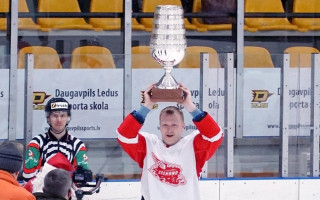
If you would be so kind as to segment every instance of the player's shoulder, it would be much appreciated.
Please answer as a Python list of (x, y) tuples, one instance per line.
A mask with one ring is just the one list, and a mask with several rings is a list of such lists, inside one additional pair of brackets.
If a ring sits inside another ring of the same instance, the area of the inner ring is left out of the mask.
[(42, 141), (43, 141), (47, 138), (47, 134), (45, 133), (41, 133), (43, 134), (39, 134), (33, 137), (29, 143), (29, 144), (32, 143), (37, 143), (37, 144), (41, 142)]
[(158, 135), (149, 133), (147, 132), (140, 132), (138, 133), (146, 139), (144, 140), (148, 140), (152, 142), (153, 143), (162, 142), (162, 141), (159, 137)]
[(84, 144), (84, 142), (79, 138), (77, 138), (77, 137), (70, 134), (68, 134), (69, 140), (73, 142), (74, 143), (78, 143), (76, 144), (81, 143), (79, 144)]
[(181, 139), (181, 141), (186, 141), (184, 142), (188, 141), (193, 140), (196, 136), (200, 134), (199, 130), (195, 130), (193, 131), (189, 134), (188, 134)]

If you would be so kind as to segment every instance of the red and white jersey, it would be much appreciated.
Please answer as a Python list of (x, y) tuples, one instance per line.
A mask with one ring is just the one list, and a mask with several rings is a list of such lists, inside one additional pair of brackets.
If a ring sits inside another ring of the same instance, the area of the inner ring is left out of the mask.
[(199, 178), (201, 170), (204, 164), (214, 153), (222, 141), (223, 134), (220, 128), (208, 114), (199, 122), (194, 122), (198, 130), (184, 137), (176, 144), (168, 147), (157, 135), (139, 131), (142, 125), (131, 115), (128, 115), (118, 129), (118, 140), (123, 148), (139, 165), (142, 169), (141, 186), (142, 194), (146, 200), (175, 200), (179, 199), (190, 200), (200, 200), (199, 183)]

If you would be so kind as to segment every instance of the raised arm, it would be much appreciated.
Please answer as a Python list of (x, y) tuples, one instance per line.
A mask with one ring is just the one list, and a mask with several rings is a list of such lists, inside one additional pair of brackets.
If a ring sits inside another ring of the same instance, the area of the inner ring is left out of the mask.
[(184, 91), (185, 95), (185, 100), (181, 103), (184, 107), (193, 117), (193, 121), (197, 127), (200, 133), (195, 137), (194, 142), (194, 147), (197, 166), (197, 172), (198, 176), (199, 176), (203, 166), (205, 162), (211, 158), (221, 143), (222, 142), (223, 134), (221, 129), (214, 119), (206, 112), (204, 112), (198, 109), (193, 102), (192, 99), (190, 90), (181, 84), (180, 83), (180, 88)]
[(142, 167), (144, 158), (146, 154), (146, 147), (145, 138), (138, 133), (141, 128), (147, 115), (156, 103), (152, 101), (149, 94), (150, 90), (154, 87), (154, 83), (145, 90), (144, 95), (144, 103), (138, 111), (134, 111), (128, 115), (117, 129), (118, 137), (118, 141), (124, 150), (134, 160), (138, 163), (140, 167)]
[(181, 84), (180, 82), (179, 84), (179, 88), (181, 88), (183, 90), (184, 94), (184, 100), (181, 104), (184, 108), (184, 109), (190, 113), (191, 113), (197, 109), (194, 103), (193, 104), (191, 93), (189, 89)]

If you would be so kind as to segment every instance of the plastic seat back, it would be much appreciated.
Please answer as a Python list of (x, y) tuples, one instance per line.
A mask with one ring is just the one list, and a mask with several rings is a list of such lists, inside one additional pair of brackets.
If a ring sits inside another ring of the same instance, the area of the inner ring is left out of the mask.
[[(38, 18), (38, 24), (42, 26), (40, 27), (51, 29), (49, 28), (56, 29), (93, 29), (93, 26), (89, 24), (82, 18)], [(55, 12), (66, 12), (64, 13), (73, 12), (81, 12), (80, 7), (77, 0), (39, 0), (38, 5), (38, 12), (48, 12), (46, 13)]]
[[(142, 5), (142, 12), (154, 12), (157, 5), (173, 5), (182, 6), (182, 4), (180, 0), (143, 0)], [(145, 26), (147, 32), (148, 31), (152, 31), (153, 23), (153, 18), (141, 18), (141, 24)], [(185, 28), (189, 30), (197, 30), (197, 27), (189, 22), (187, 19), (184, 20), (185, 24)]]
[(62, 69), (62, 65), (61, 65), (59, 56), (56, 50), (50, 47), (44, 46), (28, 46), (30, 47), (25, 47), (20, 50), (18, 54), (18, 68), (20, 69), (24, 69), (25, 67), (25, 60), (26, 54), (33, 54), (34, 56), (34, 69)]
[(217, 52), (214, 48), (205, 46), (190, 46), (186, 48), (186, 54), (184, 58), (178, 65), (179, 68), (200, 68), (201, 61), (200, 63), (201, 58), (200, 57), (201, 53), (209, 53), (209, 67), (212, 68), (221, 68), (221, 65), (219, 60), (219, 56)]
[[(293, 12), (296, 13), (320, 13), (320, 2), (317, 0), (294, 0), (293, 7)], [(320, 30), (320, 18), (293, 18), (292, 21), (292, 23), (299, 26), (299, 27), (306, 28), (309, 30)]]
[[(90, 12), (94, 13), (95, 12), (118, 12), (122, 13), (123, 11), (123, 0), (108, 0), (107, 4), (105, 0), (91, 0), (90, 7)], [(100, 28), (104, 30), (120, 30), (121, 28), (121, 19), (119, 18), (89, 18), (89, 23), (95, 27)], [(138, 23), (138, 21), (134, 18), (132, 18), (132, 29), (135, 30), (145, 30), (144, 26)]]
[[(245, 24), (249, 27), (257, 28), (259, 30), (298, 30), (298, 26), (291, 24), (287, 18), (245, 18)], [(284, 13), (284, 9), (281, 0), (245, 0), (245, 12), (249, 13), (253, 12), (253, 13), (257, 12), (258, 13)]]
[(288, 53), (290, 56), (290, 67), (293, 68), (310, 68), (311, 66), (311, 54), (315, 53), (313, 54), (319, 53), (319, 50), (315, 48), (311, 47), (300, 46), (296, 46), (294, 47), (290, 47), (284, 50), (284, 53)]
[(148, 46), (136, 46), (131, 48), (132, 54), (132, 68), (162, 68), (162, 66), (156, 62), (153, 58), (150, 53), (150, 47)]
[[(191, 18), (192, 24), (193, 24), (200, 28), (202, 28), (208, 30), (214, 31), (215, 30), (231, 30), (232, 26), (232, 24), (207, 24), (203, 23), (202, 19), (200, 18)], [(202, 0), (195, 0), (193, 1), (193, 5), (192, 12), (195, 13), (200, 13), (202, 12), (201, 1)]]
[(97, 46), (82, 46), (74, 49), (72, 53), (71, 60), (71, 68), (75, 69), (96, 68), (116, 68), (113, 58), (112, 54), (111, 54), (110, 50), (105, 47)]
[[(0, 5), (0, 12), (8, 12), (9, 10), (9, 0), (4, 0)], [(0, 18), (0, 30), (6, 30), (7, 26), (7, 22), (6, 18)]]
[(252, 46), (245, 46), (244, 49), (244, 68), (274, 68), (274, 65), (270, 54), (268, 50), (262, 47)]
[[(18, 29), (36, 30), (40, 30), (41, 28), (41, 26), (36, 24), (31, 18), (18, 18)], [(18, 5), (18, 11), (21, 12), (29, 12), (29, 9), (26, 0), (19, 0)], [(0, 5), (0, 12), (9, 12), (9, 1), (11, 0), (2, 0), (1, 4)], [(7, 28), (7, 19), (5, 18), (0, 18), (0, 30), (6, 30)]]
[[(205, 30), (214, 31), (227, 30), (231, 30), (232, 28), (232, 24), (229, 23), (225, 24), (205, 24), (201, 18), (191, 18), (192, 24), (196, 25), (197, 27)], [(201, 0), (194, 0), (193, 3), (192, 12), (195, 13), (201, 13), (202, 11), (202, 7)], [(255, 28), (250, 28), (245, 25), (244, 26), (244, 30), (246, 30), (251, 32), (255, 32), (258, 30)], [(199, 29), (198, 31), (200, 31)]]

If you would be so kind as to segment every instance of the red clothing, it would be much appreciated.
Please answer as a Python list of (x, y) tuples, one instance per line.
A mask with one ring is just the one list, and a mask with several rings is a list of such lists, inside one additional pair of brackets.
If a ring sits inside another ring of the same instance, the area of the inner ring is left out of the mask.
[(118, 129), (118, 140), (124, 150), (129, 154), (131, 158), (137, 162), (142, 169), (141, 186), (141, 192), (145, 200), (174, 200), (178, 199), (191, 200), (200, 200), (199, 176), (206, 161), (210, 159), (222, 141), (223, 135), (221, 129), (208, 113), (202, 113), (194, 122), (198, 129), (182, 138), (175, 144), (171, 146), (165, 145), (162, 140), (155, 135), (139, 131), (142, 126), (138, 121), (140, 116), (133, 113), (126, 117), (124, 121)]
[[(194, 139), (193, 143), (196, 162), (197, 175), (199, 176), (206, 161), (210, 159), (213, 155), (221, 143), (223, 138), (221, 134), (223, 134), (219, 126), (210, 115), (207, 114), (202, 120), (198, 122), (194, 122), (200, 132)], [(128, 139), (137, 138), (137, 143), (125, 143), (118, 139), (119, 142), (123, 148), (129, 155), (130, 157), (138, 163), (141, 168), (143, 168), (143, 162), (146, 155), (146, 143), (145, 139), (139, 132), (142, 126), (130, 113), (125, 119), (118, 129), (118, 133), (122, 136)], [(219, 137), (214, 142), (210, 142), (209, 139)]]
[(0, 199), (5, 200), (36, 200), (36, 198), (29, 192), (25, 189), (21, 187), (16, 179), (8, 172), (1, 170), (0, 171), (0, 186), (1, 190), (0, 195)]

